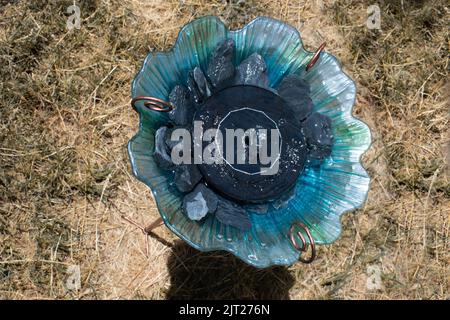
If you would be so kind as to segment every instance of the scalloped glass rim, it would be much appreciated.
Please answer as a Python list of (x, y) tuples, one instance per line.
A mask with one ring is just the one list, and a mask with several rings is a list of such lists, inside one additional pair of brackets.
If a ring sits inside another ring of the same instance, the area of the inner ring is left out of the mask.
[[(185, 83), (188, 70), (199, 64), (205, 70), (209, 54), (218, 41), (226, 37), (234, 39), (236, 44), (235, 65), (257, 50), (266, 59), (271, 86), (275, 86), (287, 74), (295, 73), (303, 76), (310, 84), (315, 110), (328, 115), (332, 118), (336, 142), (331, 155), (319, 168), (308, 167), (299, 179), (296, 188), (296, 195), (287, 208), (276, 210), (272, 209), (267, 215), (250, 214), (253, 226), (251, 232), (245, 233), (231, 227), (224, 227), (212, 217), (208, 218), (202, 231), (195, 230), (194, 221), (172, 221), (176, 213), (180, 214), (181, 195), (167, 182), (174, 178), (171, 173), (163, 172), (154, 164), (151, 154), (153, 150), (152, 132), (168, 120), (166, 114), (154, 112), (138, 104), (139, 122), (139, 132), (128, 142), (128, 151), (134, 175), (151, 189), (159, 211), (167, 227), (190, 245), (201, 251), (225, 250), (232, 253), (251, 265), (261, 268), (277, 265), (291, 265), (297, 261), (300, 254), (289, 243), (287, 232), (290, 223), (298, 219), (308, 226), (317, 244), (328, 244), (334, 242), (341, 233), (341, 217), (345, 212), (361, 207), (366, 199), (371, 180), (360, 163), (361, 156), (370, 147), (371, 137), (368, 125), (352, 116), (352, 110), (356, 97), (356, 84), (344, 73), (338, 60), (329, 53), (323, 52), (318, 62), (307, 74), (303, 70), (314, 53), (304, 49), (300, 34), (295, 28), (283, 22), (267, 17), (258, 17), (241, 29), (230, 31), (217, 17), (207, 16), (192, 21), (181, 29), (173, 48), (166, 52), (149, 53), (132, 84), (132, 96), (150, 95), (166, 100), (171, 89), (176, 83)], [(278, 32), (276, 37), (269, 37), (274, 30)], [(271, 239), (267, 234), (279, 236)]]

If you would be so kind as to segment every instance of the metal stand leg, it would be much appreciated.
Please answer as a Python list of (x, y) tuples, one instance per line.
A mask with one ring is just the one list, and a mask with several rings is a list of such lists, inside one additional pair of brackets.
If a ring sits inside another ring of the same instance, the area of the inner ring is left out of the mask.
[(160, 217), (155, 220), (150, 224), (145, 227), (142, 226), (133, 220), (125, 216), (122, 216), (122, 218), (142, 231), (145, 237), (146, 249), (146, 256), (149, 257), (149, 248), (148, 237), (154, 229), (162, 225), (164, 220)]
[(163, 225), (163, 219), (160, 217), (153, 221), (152, 223), (145, 227), (143, 231), (148, 235), (154, 229), (162, 225)]

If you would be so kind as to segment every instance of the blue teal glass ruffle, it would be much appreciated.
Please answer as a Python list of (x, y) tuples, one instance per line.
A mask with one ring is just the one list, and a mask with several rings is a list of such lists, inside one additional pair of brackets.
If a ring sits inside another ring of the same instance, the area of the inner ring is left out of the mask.
[(235, 66), (255, 51), (263, 57), (267, 65), (271, 86), (276, 86), (284, 76), (294, 73), (302, 76), (310, 85), (315, 110), (331, 117), (335, 142), (330, 156), (319, 167), (311, 166), (306, 168), (295, 186), (295, 196), (286, 208), (277, 210), (272, 207), (267, 214), (261, 215), (250, 212), (252, 227), (248, 232), (221, 224), (213, 215), (208, 215), (204, 224), (189, 220), (181, 211), (182, 196), (173, 185), (173, 174), (159, 168), (153, 158), (155, 130), (168, 122), (167, 114), (149, 111), (139, 101), (137, 108), (140, 117), (139, 132), (129, 141), (128, 149), (133, 171), (136, 177), (151, 188), (160, 213), (167, 227), (192, 246), (201, 251), (227, 250), (253, 266), (262, 268), (274, 265), (289, 265), (297, 261), (300, 253), (291, 246), (287, 232), (294, 221), (299, 221), (308, 226), (317, 245), (333, 243), (341, 233), (340, 217), (344, 212), (360, 207), (365, 200), (369, 187), (370, 178), (360, 163), (360, 157), (368, 148), (371, 142), (370, 132), (367, 125), (351, 116), (356, 94), (356, 85), (342, 70), (340, 64), (334, 56), (324, 52), (317, 63), (309, 72), (305, 73), (305, 67), (314, 53), (304, 50), (299, 32), (294, 28), (280, 21), (265, 17), (257, 18), (240, 30), (229, 31), (217, 17), (203, 17), (188, 24), (183, 27), (172, 50), (164, 53), (150, 53), (132, 84), (132, 96), (153, 96), (166, 100), (172, 88), (177, 84), (186, 83), (188, 71), (199, 65), (205, 71), (212, 50), (222, 39), (231, 38), (235, 43)]

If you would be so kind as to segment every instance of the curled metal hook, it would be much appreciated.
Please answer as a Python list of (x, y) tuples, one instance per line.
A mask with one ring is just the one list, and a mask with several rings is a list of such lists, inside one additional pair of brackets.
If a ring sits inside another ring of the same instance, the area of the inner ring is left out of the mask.
[(306, 71), (309, 71), (316, 63), (320, 57), (321, 52), (322, 52), (326, 45), (326, 42), (323, 42), (316, 51), (314, 55), (311, 59), (306, 67)]
[(136, 110), (137, 110), (136, 106), (136, 102), (141, 101), (145, 101), (144, 106), (154, 111), (163, 112), (169, 112), (173, 110), (174, 108), (172, 104), (171, 103), (161, 99), (155, 97), (147, 96), (138, 96), (134, 98), (133, 98), (131, 102), (132, 107)]
[[(300, 222), (294, 222), (291, 226), (288, 233), (290, 241), (294, 248), (302, 253), (306, 253), (308, 248), (308, 243), (311, 248), (311, 256), (305, 260), (300, 254), (299, 261), (307, 264), (311, 263), (315, 259), (316, 255), (315, 243), (313, 238), (307, 226)], [(307, 236), (309, 241), (307, 242), (304, 236), (300, 230), (303, 230)], [(299, 237), (301, 241), (301, 245), (299, 245), (297, 241), (295, 236)], [(296, 227), (300, 229), (299, 231), (296, 231)]]

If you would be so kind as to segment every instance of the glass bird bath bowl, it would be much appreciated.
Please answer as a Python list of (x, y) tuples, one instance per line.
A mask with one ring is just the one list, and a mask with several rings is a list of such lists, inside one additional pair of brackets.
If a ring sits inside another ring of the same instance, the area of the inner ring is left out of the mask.
[(371, 140), (369, 128), (351, 115), (356, 93), (355, 83), (342, 71), (338, 59), (319, 48), (315, 53), (304, 50), (300, 35), (296, 29), (282, 22), (268, 18), (257, 18), (240, 30), (230, 31), (217, 17), (204, 17), (185, 25), (180, 32), (172, 51), (150, 53), (132, 84), (132, 105), (139, 114), (139, 131), (129, 142), (128, 149), (134, 175), (151, 188), (163, 222), (168, 228), (193, 247), (202, 251), (225, 250), (256, 267), (263, 268), (275, 265), (290, 265), (297, 261), (310, 262), (315, 258), (315, 246), (334, 242), (341, 233), (340, 215), (363, 205), (368, 191), (370, 179), (360, 162), (360, 158), (370, 145)]

